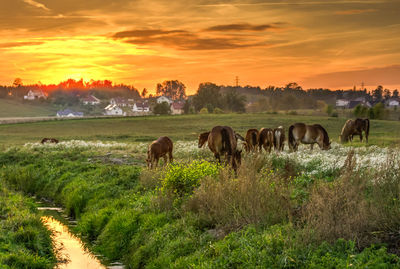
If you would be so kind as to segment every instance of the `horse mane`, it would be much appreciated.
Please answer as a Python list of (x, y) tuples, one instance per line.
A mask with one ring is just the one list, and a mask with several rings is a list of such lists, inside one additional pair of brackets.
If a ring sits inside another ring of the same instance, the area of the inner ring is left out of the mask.
[(314, 126), (322, 131), (324, 135), (323, 141), (325, 145), (329, 145), (329, 137), (327, 131), (319, 124), (315, 124), (312, 126)]
[(222, 149), (223, 151), (227, 151), (228, 155), (232, 155), (232, 149), (229, 134), (227, 129), (226, 128), (222, 128), (221, 132), (222, 140)]

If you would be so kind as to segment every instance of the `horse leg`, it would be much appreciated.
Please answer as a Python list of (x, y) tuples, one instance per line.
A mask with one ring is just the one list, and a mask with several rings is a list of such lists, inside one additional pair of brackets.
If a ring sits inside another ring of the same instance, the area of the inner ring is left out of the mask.
[(155, 157), (155, 168), (157, 168), (158, 167), (159, 157)]
[(368, 143), (368, 134), (366, 133), (365, 135), (366, 139), (366, 143)]
[(310, 151), (313, 151), (313, 148), (314, 144), (311, 144), (310, 147)]
[(215, 153), (214, 155), (217, 160), (220, 165), (221, 163), (220, 154), (219, 153)]
[(164, 165), (163, 163), (164, 167), (167, 163), (168, 159), (167, 160), (167, 155), (164, 155), (163, 159), (164, 157)]
[(169, 154), (169, 162), (172, 163), (173, 162), (173, 158), (172, 151), (170, 151)]

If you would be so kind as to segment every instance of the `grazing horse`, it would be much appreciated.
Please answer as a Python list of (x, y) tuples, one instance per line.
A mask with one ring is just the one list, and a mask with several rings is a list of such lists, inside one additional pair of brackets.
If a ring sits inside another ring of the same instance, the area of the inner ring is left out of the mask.
[(247, 152), (254, 151), (257, 149), (258, 141), (258, 135), (259, 133), (257, 129), (249, 129), (246, 134), (245, 141), (245, 149)]
[(154, 141), (149, 145), (148, 149), (146, 163), (147, 161), (147, 167), (152, 169), (155, 163), (155, 167), (157, 167), (159, 160), (160, 157), (164, 157), (164, 164), (168, 163), (167, 162), (167, 154), (168, 156), (170, 164), (173, 160), (172, 152), (173, 148), (173, 143), (171, 139), (165, 136), (163, 136)]
[(282, 126), (278, 126), (280, 127), (274, 129), (273, 132), (273, 142), (275, 151), (282, 151), (284, 150), (285, 132), (284, 128)]
[(274, 144), (274, 137), (273, 130), (269, 128), (263, 128), (259, 130), (258, 142), (259, 150), (261, 153), (263, 147), (265, 151), (270, 153), (272, 148)]
[(199, 135), (198, 148), (202, 148), (207, 141), (208, 141), (208, 137), (210, 133), (211, 132), (206, 132), (202, 133)]
[(288, 136), (288, 140), (289, 148), (294, 151), (297, 151), (299, 143), (307, 144), (311, 144), (311, 151), (313, 148), (313, 146), (316, 142), (322, 150), (327, 150), (331, 148), (328, 134), (322, 126), (318, 124), (311, 125), (307, 125), (303, 123), (295, 123), (289, 127)]
[(44, 138), (41, 140), (41, 144), (48, 143), (53, 143), (58, 144), (59, 142), (60, 141), (54, 138)]
[[(221, 155), (226, 157), (226, 163), (229, 163), (236, 172), (241, 163), (241, 151), (237, 150), (237, 135), (230, 126), (215, 126), (209, 133), (207, 141), (209, 149), (213, 152), (215, 157), (220, 164), (221, 160)], [(200, 146), (200, 139), (199, 144)]]
[(360, 140), (362, 143), (363, 137), (362, 132), (364, 131), (366, 139), (366, 143), (368, 143), (368, 140), (370, 123), (369, 119), (362, 119), (358, 118), (355, 120), (350, 120), (352, 119), (347, 120), (342, 129), (340, 137), (340, 141), (343, 143), (345, 142), (352, 141), (354, 135), (358, 135), (360, 136)]

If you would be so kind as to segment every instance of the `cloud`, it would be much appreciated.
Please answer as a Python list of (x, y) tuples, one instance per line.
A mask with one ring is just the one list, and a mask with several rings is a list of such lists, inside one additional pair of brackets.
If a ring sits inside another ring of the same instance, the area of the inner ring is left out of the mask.
[(8, 43), (0, 43), (0, 48), (10, 48), (14, 47), (29, 46), (34, 46), (43, 44), (45, 42), (10, 42)]
[(118, 32), (111, 36), (115, 39), (122, 39), (124, 42), (137, 45), (159, 45), (167, 47), (172, 47), (181, 50), (223, 50), (259, 46), (264, 45), (260, 42), (257, 42), (253, 40), (246, 40), (236, 37), (213, 36), (211, 37), (208, 36), (204, 37), (198, 34), (184, 30), (141, 29), (137, 30)]
[(50, 9), (45, 6), (46, 5), (40, 3), (33, 0), (21, 0), (24, 2), (34, 7), (42, 9), (46, 11), (50, 11)]
[(367, 69), (363, 69), (350, 71), (336, 72), (320, 74), (306, 78), (302, 83), (310, 87), (318, 87), (324, 85), (337, 88), (340, 87), (350, 87), (359, 84), (363, 81), (365, 85), (393, 85), (400, 84), (400, 65), (390, 65), (392, 66), (379, 67)]
[(374, 9), (351, 9), (353, 10), (348, 10), (338, 11), (334, 12), (334, 14), (339, 15), (354, 15), (366, 13), (376, 12), (378, 10)]
[(238, 23), (236, 24), (230, 24), (216, 25), (205, 29), (204, 31), (215, 31), (217, 32), (222, 31), (220, 32), (229, 31), (261, 31), (272, 30), (281, 29), (277, 25), (281, 23), (271, 24), (256, 24), (242, 23)]

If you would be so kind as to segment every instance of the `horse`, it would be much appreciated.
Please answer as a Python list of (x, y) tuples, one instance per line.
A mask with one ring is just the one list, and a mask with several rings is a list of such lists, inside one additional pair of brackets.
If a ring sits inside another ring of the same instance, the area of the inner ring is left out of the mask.
[[(202, 148), (207, 141), (208, 141), (208, 137), (210, 133), (211, 132), (203, 132), (205, 133), (201, 133), (198, 138), (198, 148)], [(245, 141), (245, 139), (238, 133), (234, 132), (235, 134), (236, 141), (240, 140)]]
[(288, 134), (288, 142), (290, 150), (297, 151), (300, 142), (304, 144), (311, 144), (311, 151), (313, 148), (313, 146), (316, 142), (322, 150), (327, 150), (331, 148), (328, 134), (322, 126), (318, 124), (311, 125), (307, 125), (303, 123), (295, 123), (289, 127)]
[(355, 120), (350, 120), (352, 119), (347, 120), (342, 129), (341, 133), (339, 137), (342, 143), (347, 142), (350, 140), (352, 142), (354, 134), (355, 135), (359, 135), (360, 136), (360, 140), (362, 143), (363, 137), (362, 132), (364, 131), (366, 139), (366, 143), (368, 143), (368, 140), (370, 123), (369, 119), (362, 119), (358, 118)]
[(167, 162), (167, 154), (170, 164), (173, 160), (172, 152), (173, 150), (173, 143), (171, 139), (169, 137), (163, 136), (154, 141), (149, 145), (148, 149), (146, 163), (147, 161), (147, 167), (151, 169), (153, 168), (155, 162), (155, 167), (157, 167), (159, 160), (160, 157), (164, 157), (164, 164), (168, 163)]
[(282, 126), (278, 126), (280, 127), (274, 129), (273, 132), (273, 142), (275, 151), (282, 151), (284, 150), (285, 132), (284, 128)]
[(41, 144), (48, 143), (53, 143), (58, 144), (59, 142), (60, 141), (54, 138), (44, 138), (41, 140)]
[(258, 141), (259, 150), (261, 153), (263, 147), (266, 152), (270, 153), (272, 148), (274, 144), (274, 137), (273, 130), (269, 128), (261, 128), (259, 132)]
[(258, 143), (258, 133), (259, 133), (257, 129), (249, 129), (246, 134), (245, 141), (245, 149), (247, 152), (254, 151), (256, 150)]
[[(209, 149), (213, 152), (215, 157), (220, 164), (221, 162), (221, 155), (226, 157), (226, 163), (229, 163), (236, 172), (241, 163), (241, 152), (243, 151), (237, 149), (237, 135), (230, 126), (215, 126), (209, 133), (207, 140)], [(199, 143), (200, 146), (200, 140)]]

